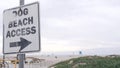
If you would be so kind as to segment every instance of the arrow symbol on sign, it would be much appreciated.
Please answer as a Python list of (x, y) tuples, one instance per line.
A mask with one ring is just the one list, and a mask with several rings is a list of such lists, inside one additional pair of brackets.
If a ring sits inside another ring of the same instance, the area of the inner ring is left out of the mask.
[(21, 52), (21, 50), (22, 50), (30, 44), (31, 44), (31, 42), (23, 38), (22, 39), (21, 37), (19, 42), (12, 42), (10, 43), (10, 47), (19, 47), (20, 45), (20, 49), (19, 52)]

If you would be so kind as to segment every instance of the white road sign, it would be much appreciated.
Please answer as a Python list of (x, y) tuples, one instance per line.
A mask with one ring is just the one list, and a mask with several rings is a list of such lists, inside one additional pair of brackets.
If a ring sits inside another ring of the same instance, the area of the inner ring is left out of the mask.
[(3, 45), (3, 53), (6, 54), (10, 54), (14, 53), (12, 54), (19, 53), (34, 52), (40, 51), (40, 29), (39, 14), (39, 4), (38, 2), (34, 2), (36, 3), (29, 4), (14, 8), (5, 10), (3, 14), (3, 40), (4, 38)]

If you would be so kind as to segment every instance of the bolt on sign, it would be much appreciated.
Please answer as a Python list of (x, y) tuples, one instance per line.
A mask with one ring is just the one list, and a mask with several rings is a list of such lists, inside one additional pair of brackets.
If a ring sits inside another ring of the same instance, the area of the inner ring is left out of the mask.
[(3, 13), (3, 40), (4, 38), (3, 43), (3, 53), (6, 54), (24, 53), (31, 52), (35, 52), (40, 51), (40, 29), (39, 14), (39, 4), (40, 3), (37, 2), (33, 3), (17, 7), (5, 10)]

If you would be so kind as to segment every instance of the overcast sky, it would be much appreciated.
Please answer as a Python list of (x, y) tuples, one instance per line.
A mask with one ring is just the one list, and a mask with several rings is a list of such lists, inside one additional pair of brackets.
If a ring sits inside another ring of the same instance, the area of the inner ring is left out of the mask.
[[(120, 45), (120, 5), (120, 1), (118, 0), (25, 0), (25, 2), (26, 4), (38, 1), (40, 2), (40, 15), (41, 41), (41, 50), (47, 52), (68, 51), (76, 51), (86, 49), (105, 48), (118, 47), (119, 49)], [(2, 28), (3, 30), (2, 24), (3, 26), (2, 18), (3, 10), (14, 7), (19, 6), (19, 0), (2, 0), (0, 3), (0, 44), (1, 45), (0, 52), (2, 51)]]

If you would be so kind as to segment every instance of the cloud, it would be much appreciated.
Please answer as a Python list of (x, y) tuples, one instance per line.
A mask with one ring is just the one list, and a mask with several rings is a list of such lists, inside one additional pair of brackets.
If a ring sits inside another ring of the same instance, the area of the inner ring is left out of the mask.
[[(76, 1), (71, 0), (67, 1), (69, 0), (62, 1), (64, 0), (59, 1), (53, 0), (46, 6), (46, 10), (44, 10), (45, 15), (45, 17), (43, 13), (42, 26), (43, 24), (42, 29), (43, 33), (42, 34), (43, 37), (53, 40), (64, 40), (69, 43), (65, 45), (63, 45), (68, 47), (71, 46), (71, 47), (73, 46), (85, 49), (86, 48), (93, 48), (110, 47), (114, 47), (120, 45), (116, 43), (118, 43), (120, 39), (119, 25), (120, 11), (119, 7), (120, 5), (116, 2), (120, 2), (116, 0), (115, 2), (106, 0), (96, 0), (98, 1), (92, 0), (91, 1), (85, 0), (86, 1), (80, 0), (74, 0)], [(81, 41), (71, 41), (72, 40), (76, 40), (76, 39)], [(80, 42), (83, 40), (86, 39), (87, 41)], [(94, 40), (94, 42), (91, 42), (91, 40)], [(96, 41), (97, 39), (97, 43)], [(72, 44), (70, 43), (72, 42)], [(88, 41), (90, 42), (87, 42)], [(102, 43), (103, 42), (105, 43)]]
[[(77, 50), (86, 49), (110, 47), (118, 47), (120, 43), (119, 42), (120, 38), (120, 34), (119, 30), (120, 28), (119, 23), (120, 19), (120, 8), (119, 10), (120, 5), (120, 1), (118, 0), (78, 0), (25, 0), (26, 3), (34, 2), (35, 1), (39, 1), (40, 3), (40, 20), (41, 28), (42, 50), (45, 51), (62, 51)], [(7, 4), (6, 2), (7, 0), (4, 1), (2, 1), (0, 5), (3, 6), (0, 11), (2, 12), (3, 10), (4, 8), (8, 8), (16, 6), (20, 3), (19, 2), (12, 4), (15, 1), (12, 1), (10, 2), (12, 5), (10, 7), (6, 5)], [(0, 26), (1, 36), (2, 34), (2, 24), (0, 24), (1, 28)], [(0, 14), (2, 17), (2, 13)], [(4, 4), (2, 4), (3, 2)], [(0, 19), (2, 19), (1, 17)], [(2, 23), (2, 20), (1, 21)]]
[(81, 50), (79, 46), (72, 46), (70, 45), (69, 47), (65, 45), (69, 45), (69, 42), (65, 40), (53, 40), (45, 38), (42, 38), (42, 44), (41, 42), (42, 47), (41, 45), (41, 51), (44, 52), (58, 52), (71, 51)]

